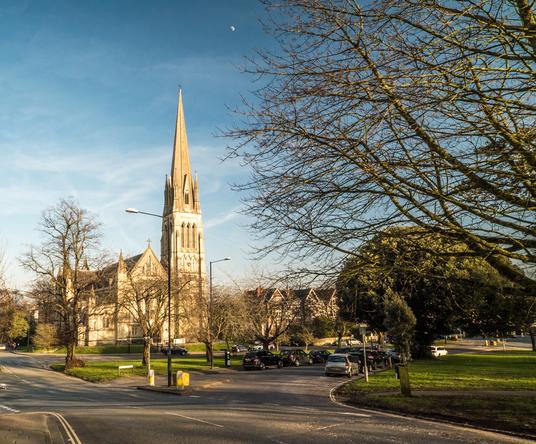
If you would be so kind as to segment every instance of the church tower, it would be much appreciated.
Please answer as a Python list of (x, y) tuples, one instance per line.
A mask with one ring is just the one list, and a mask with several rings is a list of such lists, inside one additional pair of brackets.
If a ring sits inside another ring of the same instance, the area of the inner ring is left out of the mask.
[(201, 209), (199, 199), (198, 180), (192, 176), (189, 157), (189, 152), (182, 100), (182, 91), (179, 91), (174, 142), (170, 177), (166, 175), (161, 244), (161, 261), (166, 267), (171, 266), (172, 275), (180, 282), (192, 281), (205, 282), (204, 243), (202, 225)]

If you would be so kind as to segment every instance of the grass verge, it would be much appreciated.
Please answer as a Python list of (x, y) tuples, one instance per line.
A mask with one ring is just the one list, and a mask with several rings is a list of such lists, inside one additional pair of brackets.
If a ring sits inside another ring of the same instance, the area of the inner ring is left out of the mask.
[[(85, 361), (85, 367), (76, 368), (65, 371), (66, 374), (91, 382), (104, 382), (113, 380), (121, 377), (138, 376), (144, 376), (148, 373), (146, 367), (142, 366), (140, 360), (122, 360), (118, 361)], [(210, 371), (210, 366), (206, 363), (206, 359), (203, 357), (190, 358), (192, 357), (172, 358), (172, 369), (173, 373), (180, 370), (185, 371)], [(151, 368), (155, 371), (155, 375), (167, 376), (167, 359), (151, 359)], [(63, 363), (51, 364), (51, 369), (63, 372), (66, 366)], [(214, 358), (214, 367), (219, 368), (224, 367), (224, 360), (221, 358)], [(122, 370), (119, 374), (117, 366), (134, 365), (134, 370)], [(234, 359), (232, 362), (233, 366), (241, 364), (241, 360)]]
[[(131, 344), (130, 347), (126, 344), (122, 344), (120, 345), (109, 345), (87, 346), (80, 346), (76, 347), (76, 354), (117, 354), (138, 353), (142, 353), (143, 349), (143, 345), (137, 344)], [(204, 343), (190, 343), (183, 346), (191, 353), (204, 352), (206, 351)], [(66, 353), (66, 347), (58, 347), (60, 348), (46, 349), (33, 348), (34, 351), (44, 353)], [(214, 343), (214, 351), (222, 351), (226, 349), (225, 343)], [(26, 346), (18, 348), (21, 351), (27, 351)]]
[(368, 384), (363, 380), (356, 380), (342, 387), (337, 394), (348, 402), (356, 405), (372, 407), (405, 413), (444, 418), (499, 429), (536, 436), (536, 353), (528, 352), (498, 352), (487, 354), (465, 354), (448, 356), (440, 359), (413, 361), (410, 366), (410, 380), (413, 396), (409, 398), (401, 396), (399, 381), (395, 379), (394, 371), (389, 370), (372, 376)]

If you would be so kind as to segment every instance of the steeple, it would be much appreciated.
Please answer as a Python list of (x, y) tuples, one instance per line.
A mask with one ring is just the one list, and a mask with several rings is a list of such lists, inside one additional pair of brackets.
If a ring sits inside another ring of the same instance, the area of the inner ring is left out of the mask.
[(123, 255), (121, 249), (118, 262), (118, 266), (117, 270), (119, 274), (120, 273), (126, 272), (126, 265), (124, 261)]
[(172, 162), (171, 169), (171, 182), (173, 193), (172, 206), (171, 211), (176, 211), (195, 212), (197, 209), (194, 203), (194, 186), (189, 157), (189, 151), (186, 130), (182, 99), (182, 90), (179, 90), (177, 113)]
[(200, 275), (204, 280), (204, 246), (201, 210), (199, 200), (199, 186), (197, 178), (192, 175), (182, 99), (182, 91), (179, 91), (172, 159), (170, 176), (166, 176), (163, 217), (162, 222), (161, 253), (161, 261), (167, 268), (168, 264), (175, 275)]

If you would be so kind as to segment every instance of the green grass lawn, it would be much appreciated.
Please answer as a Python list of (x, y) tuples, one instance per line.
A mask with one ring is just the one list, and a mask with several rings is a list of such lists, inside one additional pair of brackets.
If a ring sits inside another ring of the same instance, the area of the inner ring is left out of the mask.
[[(499, 352), (491, 354), (466, 354), (452, 355), (438, 359), (418, 360), (411, 362), (409, 367), (411, 386), (413, 390), (536, 390), (536, 353), (530, 352)], [(372, 392), (380, 390), (399, 390), (399, 381), (394, 378), (394, 370), (376, 374), (367, 385), (358, 380), (350, 384), (353, 390), (363, 392)]]
[(498, 352), (490, 354), (470, 354), (452, 355), (438, 359), (413, 361), (409, 368), (411, 388), (414, 396), (407, 398), (400, 395), (400, 384), (391, 369), (371, 376), (368, 384), (362, 379), (353, 381), (341, 388), (340, 395), (347, 398), (351, 403), (409, 413), (441, 416), (519, 432), (533, 433), (536, 428), (536, 353), (530, 352)]
[[(142, 365), (140, 360), (122, 360), (120, 361), (86, 361), (84, 367), (67, 370), (66, 374), (73, 376), (92, 382), (103, 382), (108, 381), (122, 377), (126, 377), (134, 375), (139, 376), (145, 376), (148, 370)], [(210, 371), (210, 367), (207, 363), (205, 357), (193, 357), (175, 358), (172, 359), (172, 369), (174, 374), (177, 370), (188, 371)], [(167, 375), (167, 358), (163, 359), (160, 358), (156, 359), (151, 359), (151, 367), (155, 372), (156, 375)], [(224, 367), (224, 362), (223, 358), (214, 358), (214, 367)], [(117, 366), (134, 365), (134, 370), (122, 370), (119, 375)], [(55, 371), (64, 371), (64, 363), (58, 363), (51, 366)], [(241, 358), (232, 358), (231, 365), (236, 366), (241, 364)]]
[[(129, 349), (128, 344), (115, 345), (111, 344), (112, 345), (86, 346), (80, 346), (76, 347), (76, 354), (116, 354), (137, 353), (141, 353), (143, 350), (143, 345), (137, 344), (132, 344)], [(190, 343), (183, 346), (191, 353), (205, 352), (207, 347), (202, 343)], [(58, 348), (50, 349), (46, 350), (42, 349), (34, 348), (34, 351), (45, 353), (49, 352), (52, 353), (66, 353), (66, 347), (60, 347)], [(214, 351), (222, 351), (226, 349), (226, 343), (214, 343)], [(25, 346), (18, 349), (22, 351), (27, 351)]]

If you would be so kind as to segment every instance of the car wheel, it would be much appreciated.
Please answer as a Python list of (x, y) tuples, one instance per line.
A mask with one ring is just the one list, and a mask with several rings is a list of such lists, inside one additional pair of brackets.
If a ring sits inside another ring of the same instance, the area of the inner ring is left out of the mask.
[(314, 360), (310, 359), (309, 358), (308, 365), (313, 365), (313, 361)]
[(331, 375), (331, 374), (326, 372), (325, 375), (326, 377), (330, 377)]
[(278, 368), (282, 368), (283, 367), (283, 363), (280, 359), (280, 361), (278, 361), (277, 366)]
[(265, 364), (264, 363), (260, 363), (259, 368), (261, 370), (265, 370), (266, 368)]
[(296, 359), (296, 361), (294, 363), (295, 366), (298, 367), (300, 366), (300, 362), (299, 359)]

